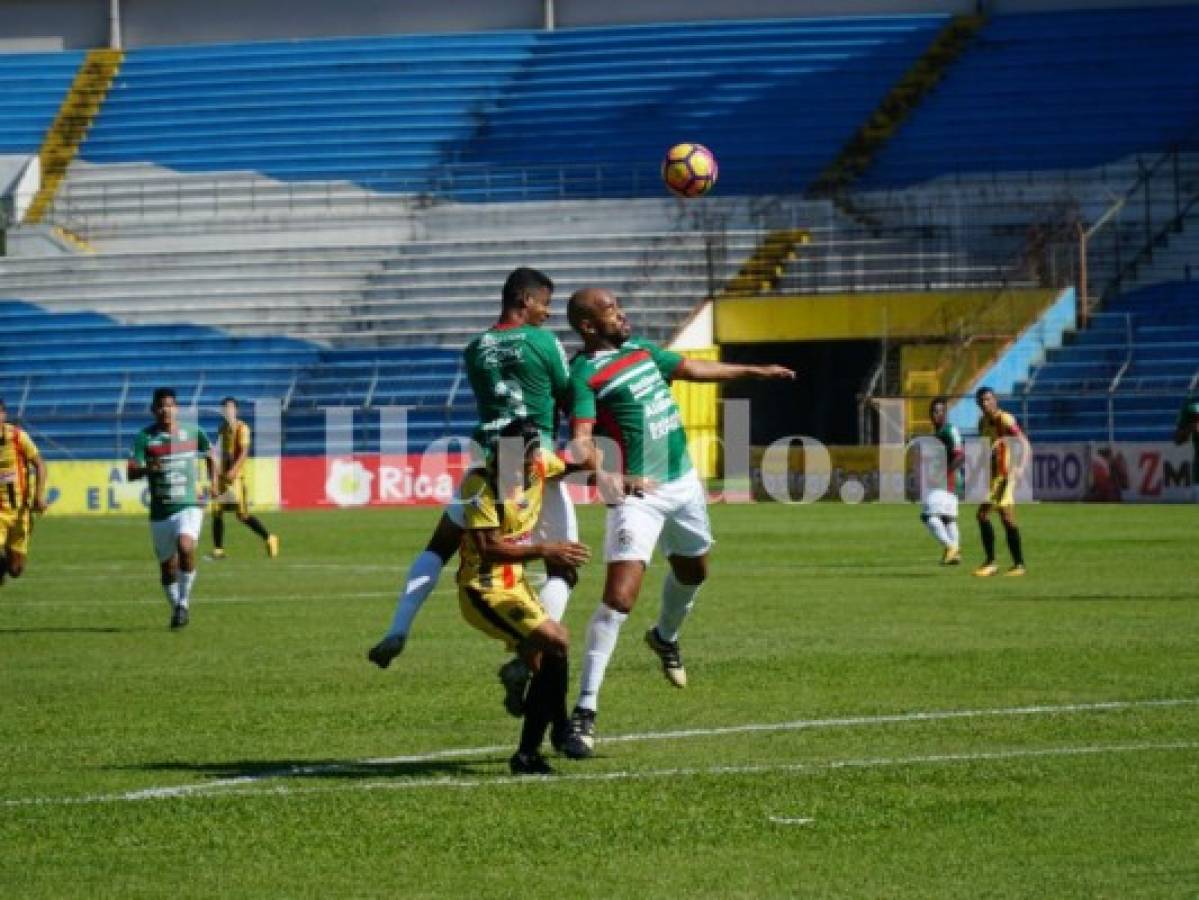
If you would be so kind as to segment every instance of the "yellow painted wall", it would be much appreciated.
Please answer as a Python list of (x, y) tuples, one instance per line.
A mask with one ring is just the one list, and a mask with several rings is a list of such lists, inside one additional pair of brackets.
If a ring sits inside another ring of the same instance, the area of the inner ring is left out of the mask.
[[(51, 499), (49, 515), (148, 515), (148, 504), (143, 498), (146, 490), (145, 479), (130, 483), (125, 477), (126, 465), (125, 460), (90, 460), (86, 461), (48, 461), (48, 488)], [(279, 461), (275, 458), (251, 458), (246, 465), (247, 486), (251, 507), (261, 510), (279, 508)]]
[(780, 296), (718, 299), (715, 311), (715, 331), (717, 344), (882, 338), (897, 339), (942, 336), (968, 328), (973, 332), (989, 330), (1015, 335), (1053, 299), (1052, 291), (1030, 289), (1009, 291), (999, 295), (994, 290), (926, 292), (878, 292), (809, 296)]
[[(718, 386), (713, 383), (701, 383), (677, 381), (672, 384), (672, 392), (679, 407), (684, 427), (688, 436), (688, 445), (691, 457), (700, 477), (705, 479), (716, 477), (720, 460), (719, 451), (720, 427), (718, 405)], [(709, 360), (719, 360), (719, 347), (679, 351), (684, 357)]]

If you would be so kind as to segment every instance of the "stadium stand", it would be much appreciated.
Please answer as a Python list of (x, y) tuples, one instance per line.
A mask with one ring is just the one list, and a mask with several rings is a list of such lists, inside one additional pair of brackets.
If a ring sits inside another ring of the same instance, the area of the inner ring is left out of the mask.
[(1028, 433), (1039, 441), (1132, 440), (1168, 440), (1180, 401), (1199, 386), (1199, 282), (1165, 282), (1127, 293), (1094, 316), (1090, 327), (1076, 335), (1074, 341), (1057, 350), (1050, 350), (1046, 361), (1032, 372), (1028, 381), (1016, 386), (1008, 402), (1013, 410), (1022, 410)]
[[(715, 147), (725, 168), (724, 190), (732, 193), (797, 191), (832, 156), (948, 20), (943, 15), (721, 22), (443, 36), (368, 38), (145, 49), (129, 52), (107, 101), (80, 152), (92, 164), (151, 164), (183, 172), (248, 172), (291, 181), (346, 182), (384, 192), (429, 193), (461, 199), (542, 199), (547, 197), (660, 195), (657, 162), (674, 135), (696, 135)], [(88, 192), (113, 200), (132, 186), (125, 172), (92, 165), (72, 173), (75, 209)]]
[[(473, 425), (473, 400), (461, 381), (459, 352), (432, 348), (378, 351), (328, 350), (307, 342), (281, 337), (234, 337), (220, 330), (192, 325), (127, 325), (94, 313), (48, 313), (32, 304), (0, 300), (0, 389), (12, 416), (25, 422), (49, 458), (124, 456), (137, 429), (146, 424), (148, 399), (155, 387), (166, 384), (177, 388), (181, 405), (202, 411), (206, 423), (215, 419), (221, 398), (229, 394), (242, 399), (249, 417), (254, 413), (247, 400), (280, 398), (289, 411), (282, 438), (284, 452), (321, 454), (324, 450), (324, 407), (408, 406), (408, 440), (412, 452), (419, 452), (431, 441), (448, 434), (468, 434)], [(362, 415), (353, 435), (359, 453), (379, 448), (378, 416)]]
[(32, 154), (37, 152), (84, 57), (82, 52), (0, 54), (0, 154)]
[(1195, 111), (1199, 108), (1199, 6), (1138, 7), (1129, 9), (1067, 11), (993, 17), (970, 48), (887, 145), (859, 184), (863, 188), (905, 185), (962, 173), (1044, 170), (1080, 170), (1118, 162), (1137, 152), (1159, 152), (1185, 137), (1199, 122)]

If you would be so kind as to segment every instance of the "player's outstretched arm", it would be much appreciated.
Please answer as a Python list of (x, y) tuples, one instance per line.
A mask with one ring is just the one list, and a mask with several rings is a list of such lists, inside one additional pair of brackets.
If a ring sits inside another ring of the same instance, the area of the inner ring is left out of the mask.
[(500, 565), (538, 559), (543, 559), (551, 565), (576, 567), (585, 564), (590, 558), (590, 550), (586, 545), (575, 542), (565, 542), (538, 544), (517, 544), (504, 541), (499, 529), (473, 529), (469, 532), (475, 541), (483, 562), (489, 565)]
[(748, 379), (769, 380), (795, 380), (796, 374), (792, 369), (779, 365), (754, 365), (725, 363), (716, 361), (686, 358), (675, 371), (673, 377), (680, 380), (699, 382), (722, 382)]

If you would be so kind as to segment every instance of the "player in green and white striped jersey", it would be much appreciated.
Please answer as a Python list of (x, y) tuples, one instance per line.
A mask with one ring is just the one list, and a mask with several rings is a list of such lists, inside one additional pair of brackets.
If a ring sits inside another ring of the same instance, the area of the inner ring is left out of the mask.
[(932, 470), (921, 473), (926, 485), (922, 506), (921, 519), (930, 533), (943, 548), (941, 565), (959, 565), (961, 561), (958, 515), (959, 501), (964, 497), (965, 473), (965, 454), (964, 445), (959, 429), (947, 421), (947, 398), (938, 396), (930, 404), (929, 413), (935, 437), (942, 446), (944, 456)]
[(1175, 425), (1174, 441), (1175, 445), (1182, 445), (1189, 439), (1192, 445), (1193, 452), (1191, 470), (1192, 499), (1199, 502), (1199, 396), (1192, 396), (1185, 401), (1180, 409)]
[(188, 625), (190, 596), (196, 575), (196, 545), (202, 528), (204, 506), (198, 482), (198, 463), (202, 460), (206, 467), (209, 483), (215, 483), (217, 468), (214, 449), (204, 431), (197, 426), (179, 422), (176, 395), (172, 388), (159, 388), (154, 391), (151, 408), (155, 421), (137, 434), (127, 465), (127, 475), (130, 480), (148, 478), (150, 499), (150, 527), (155, 554), (160, 566), (161, 583), (172, 609), (170, 628), (178, 629)]
[(645, 571), (657, 544), (671, 565), (664, 583), (658, 622), (645, 635), (669, 682), (680, 689), (687, 684), (678, 644), (680, 629), (707, 574), (707, 558), (712, 542), (705, 492), (687, 452), (687, 437), (668, 383), (672, 380), (722, 382), (746, 378), (793, 379), (796, 373), (781, 366), (736, 365), (691, 359), (631, 336), (631, 327), (615, 296), (605, 289), (587, 288), (572, 295), (567, 312), (572, 326), (583, 340), (584, 350), (572, 363), (572, 456), (592, 469), (600, 467), (600, 452), (594, 439), (597, 433), (616, 443), (628, 495), (607, 510), (605, 546), (606, 578), (602, 599), (588, 627), (579, 696), (564, 750), (570, 757), (583, 758), (593, 754), (598, 694), (620, 630), (637, 600)]

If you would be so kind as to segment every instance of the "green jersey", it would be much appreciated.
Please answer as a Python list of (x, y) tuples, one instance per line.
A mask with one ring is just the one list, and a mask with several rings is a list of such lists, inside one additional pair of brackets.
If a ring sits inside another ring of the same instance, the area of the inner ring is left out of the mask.
[(579, 354), (571, 366), (573, 403), (572, 412), (575, 421), (594, 422), (599, 433), (616, 441), (621, 448), (623, 469), (626, 474), (646, 477), (660, 483), (673, 481), (692, 471), (685, 433), (678, 408), (670, 391), (669, 380), (685, 360), (681, 355), (661, 348), (646, 340), (631, 337), (619, 349)]
[(173, 433), (160, 430), (155, 424), (141, 430), (136, 437), (129, 460), (144, 468), (153, 459), (159, 463), (159, 469), (147, 473), (150, 493), (150, 519), (159, 522), (182, 510), (203, 505), (198, 492), (198, 465), (209, 454), (211, 445), (205, 432), (198, 428), (177, 425)]
[(1179, 413), (1176, 428), (1191, 428), (1190, 438), (1193, 450), (1192, 471), (1192, 483), (1199, 483), (1199, 431), (1195, 431), (1195, 426), (1199, 421), (1199, 398), (1191, 398), (1184, 403)]
[(496, 325), (484, 332), (469, 343), (464, 351), (466, 371), (476, 399), (479, 423), (472, 438), (485, 448), (513, 418), (529, 418), (539, 426), (546, 441), (552, 444), (555, 428), (555, 408), (568, 406), (570, 379), (566, 355), (561, 343), (550, 331), (531, 325), (508, 326)]
[(934, 435), (944, 448), (945, 452), (946, 477), (943, 488), (961, 499), (965, 497), (965, 467), (964, 444), (959, 429), (947, 421)]

